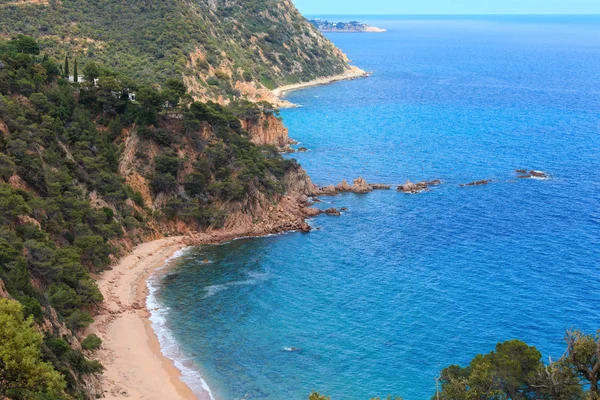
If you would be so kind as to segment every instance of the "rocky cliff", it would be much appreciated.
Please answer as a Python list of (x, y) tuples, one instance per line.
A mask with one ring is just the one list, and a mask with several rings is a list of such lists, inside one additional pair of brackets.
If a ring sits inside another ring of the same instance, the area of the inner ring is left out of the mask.
[(275, 146), (278, 150), (283, 151), (289, 150), (289, 145), (296, 143), (295, 141), (290, 138), (288, 128), (285, 127), (282, 120), (271, 114), (266, 114), (262, 113), (258, 118), (252, 119), (241, 119), (242, 127), (248, 132), (251, 142), (257, 145), (268, 145)]

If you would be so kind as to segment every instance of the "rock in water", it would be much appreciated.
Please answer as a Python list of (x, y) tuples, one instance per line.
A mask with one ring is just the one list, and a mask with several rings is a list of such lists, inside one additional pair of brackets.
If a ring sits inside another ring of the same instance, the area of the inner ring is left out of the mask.
[(391, 189), (391, 185), (382, 184), (376, 183), (375, 184), (371, 183), (372, 184), (368, 184), (374, 189), (372, 190), (389, 190)]
[(472, 186), (486, 185), (492, 182), (491, 178), (486, 180), (480, 180), (472, 182), (466, 184), (462, 184), (460, 185), (461, 187)]
[(427, 182), (422, 181), (418, 183), (414, 183), (409, 180), (408, 179), (406, 183), (405, 184), (398, 187), (398, 191), (401, 191), (405, 193), (414, 194), (421, 193), (421, 192), (429, 190)]
[(345, 179), (342, 182), (335, 186), (336, 191), (339, 192), (350, 192), (352, 188)]
[(360, 177), (356, 179), (355, 179), (352, 186), (351, 191), (355, 193), (367, 193), (373, 191), (373, 187), (368, 184), (364, 178)]
[(324, 213), (330, 216), (341, 216), (341, 214), (339, 210), (335, 208), (329, 208), (324, 211)]
[(518, 174), (519, 174), (518, 178), (525, 179), (531, 178), (536, 179), (548, 179), (549, 175), (546, 173), (542, 171), (534, 170), (530, 170), (518, 169), (514, 171)]

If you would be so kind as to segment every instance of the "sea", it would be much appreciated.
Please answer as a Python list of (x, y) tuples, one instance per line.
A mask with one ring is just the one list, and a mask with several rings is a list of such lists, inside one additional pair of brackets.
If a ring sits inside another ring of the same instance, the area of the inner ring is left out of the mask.
[[(436, 379), (442, 369), (452, 364), (465, 365), (477, 354), (492, 351), (497, 343), (516, 338), (538, 348), (546, 361), (563, 355), (565, 330), (578, 329), (593, 334), (600, 326), (600, 16), (319, 16), (331, 20), (359, 20), (389, 30), (385, 33), (326, 34), (358, 66), (373, 73), (370, 77), (292, 92), (286, 98), (301, 107), (280, 111), (292, 137), (309, 152), (293, 154), (317, 184), (326, 185), (363, 176), (368, 182), (393, 184), (438, 179), (444, 183), (427, 192), (411, 195), (392, 190), (324, 197), (317, 207), (349, 208), (339, 217), (320, 216), (311, 221), (314, 231), (232, 241), (225, 245), (188, 248), (169, 261), (170, 269), (149, 281), (153, 325), (165, 352), (183, 371), (183, 378), (197, 393), (209, 387), (212, 399), (300, 400), (315, 390), (339, 400), (360, 400), (392, 394), (407, 400), (430, 399), (436, 392)], [(550, 179), (518, 179), (515, 169), (545, 171)], [(488, 185), (463, 187), (459, 185), (482, 179), (492, 179)]]

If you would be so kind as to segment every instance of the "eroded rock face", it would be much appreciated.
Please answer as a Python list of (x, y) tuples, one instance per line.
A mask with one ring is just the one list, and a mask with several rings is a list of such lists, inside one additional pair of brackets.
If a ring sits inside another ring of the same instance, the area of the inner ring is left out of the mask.
[(519, 174), (518, 178), (525, 179), (531, 178), (534, 179), (548, 179), (549, 177), (550, 176), (546, 173), (542, 171), (534, 170), (529, 170), (519, 169), (514, 171), (518, 174)]
[(319, 192), (318, 195), (323, 196), (335, 196), (339, 194), (335, 186), (331, 185), (330, 185), (323, 187), (319, 188)]
[(459, 186), (463, 187), (474, 186), (486, 185), (492, 182), (492, 180), (491, 179), (485, 179), (487, 180), (482, 180), (474, 181), (466, 184), (462, 184)]
[(257, 145), (272, 145), (284, 152), (294, 152), (294, 150), (289, 146), (297, 142), (290, 139), (288, 130), (280, 119), (273, 115), (262, 114), (255, 120), (249, 119), (241, 120), (242, 126), (248, 132), (251, 142)]
[[(337, 193), (348, 192), (357, 193), (361, 194), (366, 193), (373, 191), (373, 187), (367, 183), (364, 178), (359, 177), (353, 181), (353, 185), (349, 185), (347, 181), (343, 180), (342, 182), (335, 186), (334, 190), (335, 189)], [(330, 188), (327, 189), (330, 190)]]
[(352, 189), (351, 191), (355, 193), (367, 193), (373, 191), (373, 187), (368, 184), (363, 178), (359, 177), (359, 178), (355, 179), (353, 183)]

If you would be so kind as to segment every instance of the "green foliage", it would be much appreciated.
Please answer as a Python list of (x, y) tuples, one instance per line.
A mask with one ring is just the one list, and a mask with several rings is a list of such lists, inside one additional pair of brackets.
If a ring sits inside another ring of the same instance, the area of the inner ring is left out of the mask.
[[(278, 0), (229, 0), (211, 12), (208, 2), (125, 2), (110, 0), (102, 2), (86, 0), (78, 2), (66, 1), (52, 1), (48, 7), (3, 6), (0, 16), (0, 34), (11, 35), (22, 33), (39, 39), (43, 50), (50, 52), (57, 59), (68, 53), (87, 66), (92, 61), (105, 65), (122, 74), (126, 74), (145, 84), (162, 83), (169, 78), (179, 78), (182, 74), (192, 77), (200, 70), (206, 72), (210, 67), (217, 71), (225, 61), (234, 67), (231, 79), (236, 80), (261, 82), (270, 88), (282, 84), (308, 80), (323, 76), (341, 73), (347, 65), (343, 55), (311, 26), (293, 6)], [(221, 70), (209, 83), (209, 92), (215, 99), (219, 94), (233, 99), (237, 95), (226, 82), (230, 78)], [(190, 54), (198, 50), (206, 56), (193, 69), (189, 62)]]
[(324, 395), (322, 395), (317, 392), (313, 392), (309, 395), (308, 399), (311, 400), (331, 400), (330, 397), (328, 397)]
[(81, 342), (82, 348), (86, 350), (95, 350), (101, 347), (102, 341), (98, 336), (94, 334), (90, 334)]
[(88, 61), (85, 65), (83, 70), (83, 74), (85, 78), (86, 81), (91, 82), (92, 82), (100, 76), (100, 70), (97, 64), (93, 61)]
[(40, 52), (39, 46), (35, 39), (29, 36), (24, 35), (20, 34), (14, 39), (11, 42), (19, 53), (35, 55), (38, 55)]
[(74, 82), (77, 83), (79, 81), (78, 76), (78, 68), (77, 59), (75, 59), (74, 64), (73, 70)]
[(579, 378), (589, 386), (590, 395), (593, 400), (600, 399), (600, 329), (595, 335), (585, 334), (579, 331), (569, 331), (566, 336), (567, 348), (567, 355), (564, 360), (572, 369), (576, 371)]
[(55, 399), (64, 399), (68, 398), (65, 393), (66, 384), (64, 378), (49, 363), (42, 361), (41, 352), (42, 336), (36, 332), (32, 325), (32, 319), (24, 319), (22, 307), (19, 303), (4, 299), (0, 299), (0, 396), (18, 399), (27, 399), (36, 398), (44, 393)]
[(68, 55), (66, 55), (65, 58), (63, 72), (63, 77), (67, 79), (69, 78), (70, 74), (69, 62)]
[[(31, 46), (19, 45), (14, 41), (0, 42), (0, 118), (8, 127), (0, 142), (0, 279), (9, 294), (22, 304), (22, 313), (39, 323), (60, 322), (79, 333), (92, 322), (91, 314), (102, 301), (102, 296), (90, 275), (107, 267), (118, 256), (123, 239), (135, 244), (169, 220), (184, 221), (194, 227), (222, 227), (227, 216), (228, 203), (240, 201), (250, 204), (256, 191), (273, 200), (284, 192), (283, 175), (296, 165), (285, 160), (271, 148), (259, 148), (250, 142), (240, 123), (240, 117), (259, 118), (264, 109), (245, 102), (226, 107), (213, 103), (194, 103), (187, 109), (188, 96), (181, 78), (176, 76), (157, 86), (142, 85), (98, 63), (86, 61), (83, 71), (86, 80), (75, 85), (60, 77), (56, 62), (45, 55), (37, 56)], [(65, 376), (67, 394), (77, 399), (83, 396), (79, 375), (101, 371), (101, 366), (69, 347), (70, 339), (59, 335), (57, 329), (44, 340), (41, 356)], [(144, 208), (144, 196), (127, 185), (119, 170), (119, 160), (124, 148), (122, 141), (124, 132), (137, 132), (140, 140), (135, 153), (140, 159), (130, 160), (140, 175), (149, 179), (152, 192), (161, 195), (163, 207), (152, 211)], [(5, 182), (15, 175), (21, 180), (20, 190)], [(84, 342), (84, 348), (95, 348), (93, 337)], [(129, 90), (137, 91), (137, 101), (129, 101)], [(170, 117), (169, 108), (181, 107), (175, 117)], [(44, 42), (43, 49), (51, 54), (48, 43)], [(55, 321), (51, 306), (60, 320)]]
[[(439, 399), (450, 400), (457, 400), (534, 399), (540, 399), (571, 400), (584, 398), (583, 392), (577, 380), (577, 372), (580, 368), (572, 361), (573, 350), (570, 344), (567, 352), (567, 356), (556, 362), (546, 365), (542, 364), (540, 351), (518, 340), (513, 340), (497, 344), (496, 350), (484, 355), (477, 355), (466, 368), (454, 365), (443, 370), (440, 377), (440, 381), (442, 389), (439, 395)], [(573, 336), (573, 347), (593, 342), (592, 348), (598, 346), (593, 338), (590, 342), (582, 336)], [(594, 399), (593, 382), (589, 392)], [(437, 395), (431, 399), (438, 399)]]

